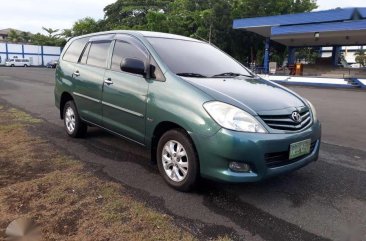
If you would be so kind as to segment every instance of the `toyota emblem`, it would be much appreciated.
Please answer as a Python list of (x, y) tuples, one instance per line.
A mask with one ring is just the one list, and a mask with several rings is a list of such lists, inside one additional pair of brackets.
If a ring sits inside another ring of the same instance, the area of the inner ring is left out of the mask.
[(302, 117), (299, 112), (296, 111), (292, 113), (291, 117), (294, 122), (299, 123), (302, 121)]

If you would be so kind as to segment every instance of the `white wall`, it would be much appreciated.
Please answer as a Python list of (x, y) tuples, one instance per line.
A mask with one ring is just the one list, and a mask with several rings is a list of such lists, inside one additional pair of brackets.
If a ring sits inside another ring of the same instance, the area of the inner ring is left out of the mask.
[[(24, 58), (29, 58), (32, 66), (38, 66), (42, 65), (42, 58), (44, 66), (45, 65), (52, 60), (57, 60), (61, 52), (61, 47), (47, 46), (43, 46), (43, 57), (42, 54), (42, 46), (34, 45), (23, 45), (24, 51)], [(19, 58), (23, 58), (22, 44), (12, 44), (8, 43), (8, 58), (18, 57)], [(4, 65), (6, 58), (6, 43), (0, 43), (0, 52), (1, 60), (0, 65)]]

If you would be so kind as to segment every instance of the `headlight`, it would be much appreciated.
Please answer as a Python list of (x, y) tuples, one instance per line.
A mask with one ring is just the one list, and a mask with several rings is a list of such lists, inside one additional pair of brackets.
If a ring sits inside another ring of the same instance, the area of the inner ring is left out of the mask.
[(310, 107), (311, 112), (313, 117), (313, 122), (316, 122), (317, 120), (317, 115), (316, 110), (312, 103), (308, 100), (306, 99), (307, 102), (309, 107)]
[(232, 130), (245, 132), (260, 133), (268, 133), (264, 128), (253, 116), (246, 112), (238, 108), (228, 104), (220, 102), (214, 101), (212, 102), (208, 102), (203, 105), (205, 109), (212, 118), (220, 125), (225, 128)]

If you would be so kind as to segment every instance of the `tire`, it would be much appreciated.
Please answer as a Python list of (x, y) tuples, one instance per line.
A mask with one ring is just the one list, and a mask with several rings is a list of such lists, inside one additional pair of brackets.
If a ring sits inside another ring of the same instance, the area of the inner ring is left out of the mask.
[(29, 66), (25, 64), (24, 67), (28, 67)]
[(63, 111), (64, 123), (64, 127), (68, 135), (74, 138), (78, 138), (85, 137), (85, 136), (87, 132), (87, 125), (81, 120), (79, 115), (75, 104), (74, 101), (68, 101), (65, 105)]
[[(170, 130), (163, 134), (159, 141), (157, 149), (157, 161), (160, 174), (162, 175), (164, 179), (169, 185), (177, 190), (185, 192), (190, 191), (195, 185), (198, 179), (199, 169), (198, 158), (192, 142), (185, 131), (181, 129), (174, 129)], [(181, 153), (187, 154), (181, 157), (177, 153), (179, 148)], [(186, 174), (182, 171), (186, 170)]]
[(13, 64), (9, 67), (15, 67), (15, 65)]

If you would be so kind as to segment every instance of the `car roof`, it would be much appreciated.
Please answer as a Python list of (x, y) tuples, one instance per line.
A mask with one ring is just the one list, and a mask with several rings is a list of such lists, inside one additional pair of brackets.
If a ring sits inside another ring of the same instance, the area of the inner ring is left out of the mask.
[(137, 31), (135, 32), (139, 33), (145, 37), (152, 37), (163, 38), (178, 39), (192, 41), (199, 41), (199, 40), (192, 38), (184, 36), (174, 34), (166, 33), (157, 32), (147, 31)]
[(142, 37), (150, 37), (159, 38), (176, 39), (189, 41), (202, 42), (202, 41), (192, 38), (174, 34), (158, 32), (148, 31), (144, 31), (126, 30), (113, 30), (111, 31), (107, 31), (94, 33), (73, 38), (74, 39), (76, 39), (86, 37), (95, 37), (100, 35), (115, 34), (129, 34)]

